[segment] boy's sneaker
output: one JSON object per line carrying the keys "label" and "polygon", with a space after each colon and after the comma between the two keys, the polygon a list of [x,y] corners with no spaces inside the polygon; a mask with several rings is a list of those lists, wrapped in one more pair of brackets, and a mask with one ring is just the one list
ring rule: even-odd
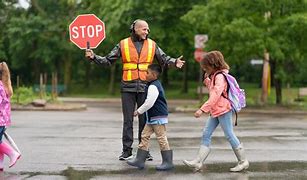
{"label": "boy's sneaker", "polygon": [[148,154],[146,158],[147,161],[153,161],[153,158],[149,152],[148,153]]}
{"label": "boy's sneaker", "polygon": [[119,156],[119,160],[124,161],[124,160],[128,160],[128,159],[132,158],[132,152],[130,151],[123,151],[121,155]]}

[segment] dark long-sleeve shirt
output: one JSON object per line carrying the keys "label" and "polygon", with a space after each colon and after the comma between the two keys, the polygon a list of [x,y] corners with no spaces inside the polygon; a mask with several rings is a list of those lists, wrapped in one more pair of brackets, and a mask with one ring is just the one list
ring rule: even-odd
{"label": "dark long-sleeve shirt", "polygon": [[[118,43],[112,50],[109,54],[103,57],[95,54],[93,60],[96,64],[106,66],[110,66],[118,59],[122,57],[121,52],[120,46]],[[121,88],[122,92],[145,92],[146,82],[141,80],[134,80],[130,81],[122,81],[121,84]],[[171,66],[175,67],[176,59],[166,55],[161,48],[157,45],[156,46],[155,53],[154,57],[162,67],[167,66]],[[134,44],[139,54],[140,54],[143,44],[144,41],[138,41],[134,39],[136,38],[132,38]]]}

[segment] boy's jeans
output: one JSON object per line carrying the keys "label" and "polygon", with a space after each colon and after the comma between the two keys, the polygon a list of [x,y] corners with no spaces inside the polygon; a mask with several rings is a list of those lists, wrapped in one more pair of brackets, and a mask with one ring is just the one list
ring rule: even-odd
{"label": "boy's jeans", "polygon": [[206,125],[203,131],[202,142],[202,144],[208,147],[210,147],[212,134],[218,125],[220,124],[226,138],[229,142],[231,144],[232,148],[236,148],[239,146],[240,142],[236,136],[233,131],[232,116],[232,111],[230,111],[226,113],[215,118],[210,116],[206,123]]}

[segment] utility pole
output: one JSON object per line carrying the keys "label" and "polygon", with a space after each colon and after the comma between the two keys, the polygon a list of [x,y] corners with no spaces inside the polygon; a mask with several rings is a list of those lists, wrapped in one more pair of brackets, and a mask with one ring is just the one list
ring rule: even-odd
{"label": "utility pole", "polygon": [[[270,78],[269,80],[270,74],[269,75],[270,71],[269,58],[269,53],[266,48],[264,51],[263,69],[262,80],[262,89],[261,102],[265,104],[267,103],[268,91],[270,84]],[[271,18],[271,11],[266,11],[264,15],[265,21],[267,21],[269,25],[269,19]],[[267,27],[267,31],[269,31],[269,26]]]}
{"label": "utility pole", "polygon": [[270,79],[268,79],[270,75],[269,72],[270,74],[269,65],[269,54],[265,49],[264,55],[263,66],[262,83],[262,91],[261,102],[265,104],[267,102],[269,83],[268,84],[269,80]]}

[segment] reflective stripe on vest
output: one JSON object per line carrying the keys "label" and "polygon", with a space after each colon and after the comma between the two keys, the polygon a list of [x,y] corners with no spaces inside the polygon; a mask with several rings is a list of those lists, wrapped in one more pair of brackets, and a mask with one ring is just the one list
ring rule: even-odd
{"label": "reflective stripe on vest", "polygon": [[148,63],[140,64],[130,63],[126,63],[124,64],[123,65],[123,70],[134,70],[139,69],[141,71],[146,71],[148,67],[148,65],[151,65]]}
{"label": "reflective stripe on vest", "polygon": [[148,40],[148,50],[147,61],[148,63],[152,62],[152,55],[153,41],[149,39]]}
{"label": "reflective stripe on vest", "polygon": [[137,50],[134,45],[130,37],[125,39],[120,42],[120,47],[122,56],[123,66],[123,74],[122,79],[125,81],[129,81],[138,79],[145,80],[146,80],[146,72],[147,68],[152,62],[154,57],[155,51],[155,43],[153,40],[149,39],[145,40],[142,48],[140,54],[138,54]]}

